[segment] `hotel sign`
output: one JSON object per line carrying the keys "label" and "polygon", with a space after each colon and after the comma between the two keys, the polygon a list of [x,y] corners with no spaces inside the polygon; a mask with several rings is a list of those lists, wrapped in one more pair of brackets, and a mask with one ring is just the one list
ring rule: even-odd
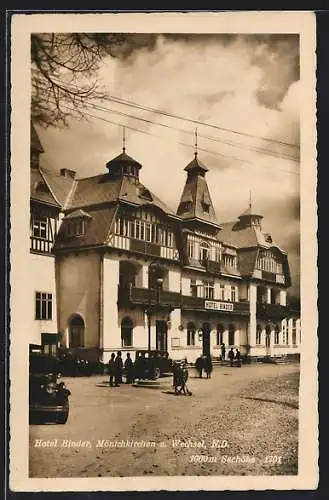
{"label": "hotel sign", "polygon": [[234,306],[233,303],[229,303],[213,301],[207,301],[206,299],[205,304],[205,309],[212,310],[229,311],[233,311]]}

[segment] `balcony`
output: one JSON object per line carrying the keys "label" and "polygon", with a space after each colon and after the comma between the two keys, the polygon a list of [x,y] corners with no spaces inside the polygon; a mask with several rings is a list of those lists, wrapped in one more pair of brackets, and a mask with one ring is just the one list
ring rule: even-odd
{"label": "balcony", "polygon": [[155,306],[157,305],[161,307],[174,309],[181,307],[181,294],[176,292],[172,292],[165,290],[160,290],[144,288],[130,287],[122,287],[118,286],[118,304],[122,307],[128,307],[132,305]]}
{"label": "balcony", "polygon": [[53,241],[42,238],[36,237],[32,237],[31,235],[30,239],[31,243],[30,246],[30,250],[37,253],[52,253]]}
{"label": "balcony", "polygon": [[161,254],[161,246],[158,245],[153,243],[135,239],[130,239],[130,250],[136,252],[148,255],[151,255],[159,257]]}
{"label": "balcony", "polygon": [[209,260],[207,259],[202,261],[202,265],[205,267],[208,272],[216,275],[220,275],[221,273],[221,268],[222,266],[220,262]]}
{"label": "balcony", "polygon": [[277,304],[270,304],[262,303],[258,302],[257,305],[256,311],[257,317],[265,319],[274,319],[281,320],[286,317],[287,313],[287,308],[288,307]]}

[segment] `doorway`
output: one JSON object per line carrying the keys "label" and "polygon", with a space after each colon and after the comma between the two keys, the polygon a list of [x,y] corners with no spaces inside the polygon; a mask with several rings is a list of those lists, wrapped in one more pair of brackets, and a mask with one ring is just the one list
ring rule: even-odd
{"label": "doorway", "polygon": [[202,347],[203,355],[208,356],[210,356],[210,330],[211,332],[210,324],[208,323],[203,323],[202,330],[203,331],[202,338]]}
{"label": "doorway", "polygon": [[167,348],[168,344],[167,339],[167,331],[168,329],[167,325],[167,321],[161,320],[156,320],[156,349],[162,352],[167,352]]}
{"label": "doorway", "polygon": [[85,324],[83,319],[80,315],[76,315],[72,317],[72,318],[69,325],[69,347],[74,348],[80,347],[84,347]]}

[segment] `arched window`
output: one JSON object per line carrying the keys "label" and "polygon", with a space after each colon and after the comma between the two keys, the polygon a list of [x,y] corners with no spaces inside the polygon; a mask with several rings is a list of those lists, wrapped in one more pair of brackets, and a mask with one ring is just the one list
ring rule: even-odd
{"label": "arched window", "polygon": [[123,318],[123,319],[121,323],[121,341],[122,347],[132,346],[133,344],[132,334],[133,332],[133,325],[132,320],[128,317]]}
{"label": "arched window", "polygon": [[235,343],[235,326],[234,324],[230,324],[229,326],[229,330],[228,331],[229,335],[228,342],[230,346],[233,346]]}
{"label": "arched window", "polygon": [[216,338],[216,345],[221,345],[223,342],[223,334],[225,330],[225,328],[223,324],[219,324],[217,325]]}
{"label": "arched window", "polygon": [[189,322],[187,326],[187,344],[188,346],[192,346],[195,345],[195,336],[196,328],[194,323],[193,322]]}
{"label": "arched window", "polygon": [[69,326],[69,346],[73,348],[82,347],[84,347],[84,340],[85,326],[83,318],[79,315],[74,315],[71,320]]}
{"label": "arched window", "polygon": [[256,344],[261,344],[261,340],[262,328],[260,324],[257,324],[256,331]]}
{"label": "arched window", "polygon": [[279,340],[280,328],[277,324],[275,327],[274,338],[274,344],[279,344]]}
{"label": "arched window", "polygon": [[205,261],[209,259],[210,248],[208,243],[204,242],[201,242],[200,245],[200,261]]}

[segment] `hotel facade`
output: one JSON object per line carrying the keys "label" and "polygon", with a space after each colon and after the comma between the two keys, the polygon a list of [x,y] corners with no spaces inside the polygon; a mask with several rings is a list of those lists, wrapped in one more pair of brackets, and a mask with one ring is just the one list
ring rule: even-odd
{"label": "hotel facade", "polygon": [[219,358],[223,342],[227,348],[236,347],[252,357],[298,354],[300,350],[301,334],[299,314],[290,310],[287,304],[287,289],[292,285],[287,254],[262,227],[262,216],[254,212],[251,205],[231,223],[217,220],[206,178],[208,168],[199,160],[197,152],[186,168],[186,181],[175,213],[139,181],[142,165],[127,155],[124,147],[121,154],[107,163],[105,172],[92,177],[78,179],[73,170],[63,169],[57,173],[39,166],[43,148],[35,129],[31,125],[31,196],[30,251],[31,279],[28,297],[31,314],[28,320],[29,344],[43,344],[45,352],[51,352],[59,343],[88,358],[107,362],[111,353],[120,349],[123,353],[130,352],[133,358],[135,350],[156,349],[168,352],[173,359],[185,358],[192,363],[202,352]]}

